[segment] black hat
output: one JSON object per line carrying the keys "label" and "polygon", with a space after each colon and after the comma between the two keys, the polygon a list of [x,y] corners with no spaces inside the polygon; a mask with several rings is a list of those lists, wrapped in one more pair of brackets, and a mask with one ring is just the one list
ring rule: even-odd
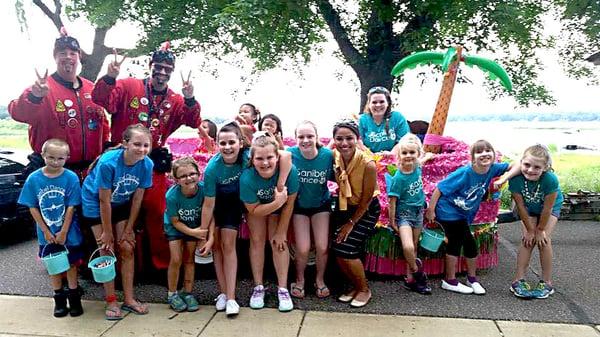
{"label": "black hat", "polygon": [[54,46],[54,50],[55,52],[59,50],[70,49],[75,51],[79,51],[81,50],[78,40],[68,35],[65,28],[61,26],[60,32],[61,36],[55,40]]}
{"label": "black hat", "polygon": [[170,42],[169,41],[165,41],[161,46],[159,50],[155,51],[152,55],[151,64],[154,63],[164,63],[169,64],[174,66],[175,60],[175,55],[169,50],[170,46]]}

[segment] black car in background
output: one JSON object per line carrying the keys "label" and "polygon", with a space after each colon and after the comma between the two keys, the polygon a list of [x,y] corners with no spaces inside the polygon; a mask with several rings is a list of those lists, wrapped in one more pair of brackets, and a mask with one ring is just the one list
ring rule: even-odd
{"label": "black car in background", "polygon": [[21,173],[28,162],[27,157],[27,153],[23,151],[4,149],[0,147],[0,242],[4,243],[27,238],[31,238],[35,232],[35,225],[27,207],[16,204],[25,179]]}

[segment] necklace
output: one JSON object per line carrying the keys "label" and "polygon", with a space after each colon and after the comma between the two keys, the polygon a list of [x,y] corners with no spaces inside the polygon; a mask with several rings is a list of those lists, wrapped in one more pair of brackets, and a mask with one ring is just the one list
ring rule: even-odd
{"label": "necklace", "polygon": [[532,194],[529,188],[529,181],[525,179],[524,184],[525,192],[525,196],[530,200],[534,200],[538,198],[540,190],[540,185],[542,185],[538,182],[535,182],[535,189]]}

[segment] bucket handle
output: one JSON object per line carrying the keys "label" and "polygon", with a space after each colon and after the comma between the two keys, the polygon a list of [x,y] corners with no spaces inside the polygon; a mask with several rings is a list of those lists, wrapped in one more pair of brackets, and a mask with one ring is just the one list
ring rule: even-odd
{"label": "bucket handle", "polygon": [[47,242],[42,249],[41,256],[41,258],[44,258],[45,256],[44,254],[46,247],[52,244],[58,245],[63,247],[67,254],[69,253],[68,248],[67,249],[66,245],[61,245],[57,243],[51,243]]}
{"label": "bucket handle", "polygon": [[108,250],[112,255],[112,256],[116,258],[115,254],[114,254],[113,250],[109,249],[97,248],[98,249],[94,250],[90,256],[89,261],[88,259],[88,264],[91,263],[92,260],[94,255],[95,254],[101,250]]}
{"label": "bucket handle", "polygon": [[433,222],[428,222],[427,225],[433,225],[433,228],[432,226],[426,227],[423,228],[427,229],[435,229],[436,227],[442,230],[444,237],[448,237],[447,236],[443,227],[438,221],[434,220]]}

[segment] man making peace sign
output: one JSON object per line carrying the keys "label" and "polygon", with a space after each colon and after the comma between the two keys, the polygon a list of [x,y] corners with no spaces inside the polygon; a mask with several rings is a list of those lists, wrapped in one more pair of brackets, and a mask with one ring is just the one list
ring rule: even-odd
{"label": "man making peace sign", "polygon": [[76,75],[80,63],[81,51],[78,41],[67,34],[63,27],[60,37],[55,41],[53,55],[56,62],[56,72],[48,76],[48,69],[43,73],[36,71],[37,79],[33,85],[25,90],[18,99],[13,100],[9,105],[8,110],[12,118],[18,121],[29,124],[29,142],[34,153],[29,156],[31,162],[27,169],[29,173],[42,166],[43,161],[40,155],[43,143],[48,139],[55,138],[64,140],[68,143],[70,150],[70,155],[67,161],[66,167],[76,172],[82,180],[88,166],[102,151],[104,141],[108,141],[109,135],[108,123],[102,108],[91,101],[91,93],[93,86],[92,82]]}
{"label": "man making peace sign", "polygon": [[165,42],[160,49],[154,52],[150,64],[151,77],[143,79],[125,78],[117,80],[124,58],[120,59],[114,50],[114,60],[108,65],[107,74],[98,80],[92,93],[93,102],[102,105],[111,115],[111,136],[114,143],[120,142],[123,132],[129,125],[140,123],[149,128],[152,135],[152,151],[149,157],[154,161],[153,186],[145,191],[140,216],[149,239],[152,261],[155,268],[162,269],[168,267],[169,257],[168,243],[163,232],[163,216],[166,206],[165,195],[167,188],[167,178],[165,172],[170,171],[171,156],[164,146],[168,137],[181,126],[184,125],[201,130],[200,106],[195,99],[189,72],[187,80],[182,76],[183,86],[182,91],[183,97],[169,89],[167,84],[175,68],[175,56],[169,49],[169,43]]}

